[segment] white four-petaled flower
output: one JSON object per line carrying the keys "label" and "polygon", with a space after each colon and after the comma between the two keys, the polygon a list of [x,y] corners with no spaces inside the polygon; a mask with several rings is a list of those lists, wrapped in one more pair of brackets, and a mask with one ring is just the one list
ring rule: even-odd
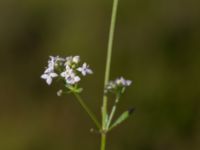
{"label": "white four-petaled flower", "polygon": [[81,80],[79,76],[76,76],[75,74],[71,74],[65,78],[67,83],[71,85],[73,85],[77,83]]}
{"label": "white four-petaled flower", "polygon": [[72,85],[80,81],[80,77],[76,75],[75,74],[73,70],[74,69],[71,69],[67,64],[66,69],[65,71],[61,73],[61,77],[65,78],[66,82],[67,83],[71,85]]}
{"label": "white four-petaled flower", "polygon": [[62,78],[63,77],[66,78],[67,77],[74,73],[73,70],[74,69],[72,69],[67,65],[66,64],[65,71],[60,74]]}
{"label": "white four-petaled flower", "polygon": [[79,67],[77,70],[82,73],[83,76],[86,76],[87,74],[91,74],[94,72],[89,68],[89,64],[88,66],[85,62],[82,66],[83,67]]}
{"label": "white four-petaled flower", "polygon": [[46,80],[46,82],[49,86],[52,82],[53,78],[57,77],[58,75],[56,73],[52,72],[49,72],[45,73],[42,75],[41,76],[42,79]]}

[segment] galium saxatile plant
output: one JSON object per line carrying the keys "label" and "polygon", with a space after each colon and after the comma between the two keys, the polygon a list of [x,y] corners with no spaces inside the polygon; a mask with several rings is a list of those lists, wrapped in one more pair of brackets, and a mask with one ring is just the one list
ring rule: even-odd
{"label": "galium saxatile plant", "polygon": [[[83,92],[83,88],[81,87],[80,82],[88,75],[92,75],[93,72],[89,65],[80,58],[80,56],[69,56],[65,57],[55,56],[50,56],[48,62],[47,66],[45,68],[44,72],[41,77],[49,86],[55,82],[61,82],[61,89],[58,88],[57,95],[60,96],[67,94],[73,94],[91,119],[96,127],[95,131],[97,131],[101,136],[101,141],[100,150],[105,150],[106,148],[107,134],[114,128],[125,121],[132,113],[134,109],[130,109],[123,112],[115,121],[114,118],[120,100],[126,89],[128,87],[132,84],[132,80],[128,80],[123,77],[119,77],[114,80],[109,80],[110,73],[110,69],[112,53],[114,34],[118,4],[118,0],[113,0],[113,6],[108,44],[107,55],[104,86],[103,97],[103,103],[101,107],[101,114],[102,118],[101,123],[82,98],[80,93]],[[108,110],[108,98],[114,98],[113,105],[111,109],[112,110]]]}

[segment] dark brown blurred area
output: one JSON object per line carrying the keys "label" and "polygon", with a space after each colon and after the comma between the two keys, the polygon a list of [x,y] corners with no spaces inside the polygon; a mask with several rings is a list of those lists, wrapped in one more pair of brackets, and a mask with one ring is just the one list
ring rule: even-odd
{"label": "dark brown blurred area", "polygon": [[[94,75],[83,80],[82,84],[84,88],[83,97],[96,113],[100,114],[106,55],[106,51],[112,0],[18,0],[0,0],[0,64],[1,68],[0,75],[0,150],[7,150],[97,150],[99,146],[99,135],[88,132],[94,127],[73,96],[56,97],[57,88],[55,83],[49,87],[40,78],[48,59],[49,55],[58,55],[62,56],[75,55],[80,55],[82,59],[88,62],[94,71]],[[117,111],[121,112],[132,107],[136,108],[135,114],[125,123],[109,134],[108,150],[200,150],[200,0],[121,0],[119,9],[112,61],[112,79],[122,75],[127,78],[133,80],[133,85],[126,92]],[[108,102],[112,104],[112,99]]]}

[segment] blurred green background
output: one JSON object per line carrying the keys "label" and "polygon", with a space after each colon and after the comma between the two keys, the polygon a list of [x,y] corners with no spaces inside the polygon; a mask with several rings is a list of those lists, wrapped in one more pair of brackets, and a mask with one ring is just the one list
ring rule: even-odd
{"label": "blurred green background", "polygon": [[[7,150],[95,150],[99,149],[99,135],[89,132],[90,128],[95,127],[72,96],[56,97],[57,88],[55,84],[49,87],[40,78],[49,55],[58,55],[62,56],[79,55],[90,64],[94,71],[94,75],[89,77],[81,83],[84,88],[83,97],[96,113],[100,115],[100,106],[102,102],[102,94],[108,34],[112,0],[0,0],[0,64],[1,68],[0,79],[0,150]],[[121,101],[119,112],[132,107],[136,108],[135,116],[109,134],[108,150],[200,150],[200,1],[196,0],[121,0],[120,2],[114,46],[112,66],[112,79],[122,75],[134,81],[134,85],[129,88]]]}

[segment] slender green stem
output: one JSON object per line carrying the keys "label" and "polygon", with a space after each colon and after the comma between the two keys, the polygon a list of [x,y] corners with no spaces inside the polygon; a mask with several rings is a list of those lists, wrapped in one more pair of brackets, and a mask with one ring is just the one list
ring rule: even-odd
{"label": "slender green stem", "polygon": [[109,127],[115,114],[117,106],[117,104],[120,98],[120,96],[117,96],[115,102],[114,106],[113,106],[107,123],[106,129],[109,130]]}
{"label": "slender green stem", "polygon": [[[107,60],[106,64],[105,77],[104,86],[108,84],[109,79],[110,75],[110,71],[112,55],[112,51],[114,38],[114,34],[116,22],[117,11],[118,5],[118,0],[114,0],[113,5],[111,20],[109,36],[107,52]],[[105,129],[106,121],[105,123],[107,111],[107,96],[104,95],[103,99],[102,116],[102,124]]]}
{"label": "slender green stem", "polygon": [[[108,84],[110,76],[111,61],[112,57],[112,53],[114,37],[114,34],[116,22],[117,11],[118,5],[119,0],[114,0],[113,3],[112,13],[111,20],[109,35],[108,45],[107,52],[107,58],[106,65],[105,76],[104,87]],[[103,96],[102,114],[102,129],[101,150],[105,150],[106,146],[106,132],[107,116],[107,99],[108,99],[106,95]]]}
{"label": "slender green stem", "polygon": [[105,82],[103,83],[107,84],[109,80],[110,73],[110,69],[112,56],[113,43],[114,39],[114,35],[116,23],[117,10],[118,6],[118,0],[114,0],[112,13],[111,20],[109,35],[109,38],[107,50],[107,60],[106,67],[105,78]]}
{"label": "slender green stem", "polygon": [[83,100],[79,94],[75,93],[73,93],[74,95],[77,99],[80,104],[87,113],[93,122],[94,122],[98,129],[102,128],[101,127],[99,121],[98,121],[96,116],[94,114],[89,108]]}
{"label": "slender green stem", "polygon": [[102,134],[101,137],[101,150],[105,150],[106,144],[106,134]]}

